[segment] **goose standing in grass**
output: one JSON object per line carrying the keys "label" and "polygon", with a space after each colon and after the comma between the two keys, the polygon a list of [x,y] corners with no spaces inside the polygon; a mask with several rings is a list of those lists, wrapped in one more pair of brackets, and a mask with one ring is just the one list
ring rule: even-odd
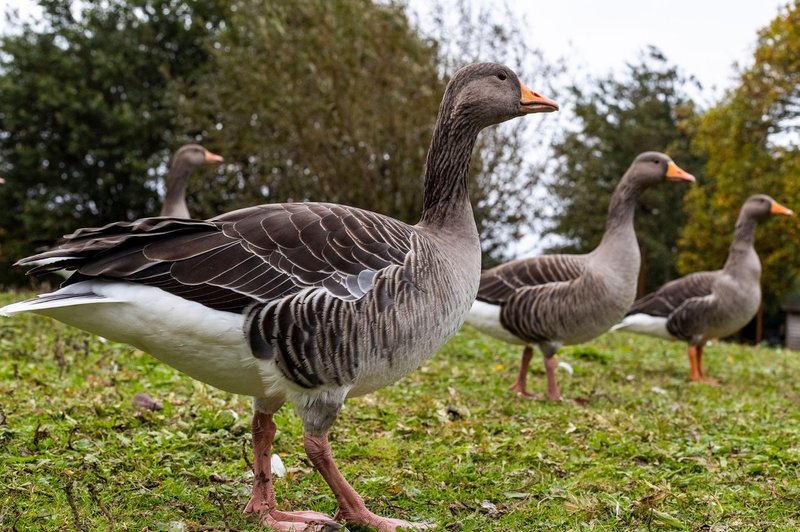
{"label": "goose standing in grass", "polygon": [[793,215],[792,211],[765,195],[760,194],[749,197],[742,206],[735,228],[733,239],[725,265],[721,270],[693,273],[670,282],[636,301],[622,322],[615,326],[612,330],[623,330],[673,340],[687,341],[691,381],[718,384],[718,380],[704,375],[702,364],[703,347],[707,341],[728,336],[743,328],[756,314],[761,301],[760,279],[761,264],[754,246],[754,234],[757,224],[771,215]]}
{"label": "goose standing in grass", "polygon": [[598,247],[586,255],[550,255],[514,260],[483,272],[477,297],[466,321],[483,332],[501,340],[524,346],[519,375],[511,389],[523,397],[538,397],[527,390],[526,381],[534,344],[538,345],[543,353],[547,382],[547,399],[556,401],[561,399],[555,375],[556,363],[555,355],[559,346],[585,342],[599,336],[620,320],[635,299],[640,263],[640,253],[633,224],[637,198],[644,189],[665,181],[694,181],[694,177],[681,169],[666,155],[658,152],[646,152],[637,156],[618,184],[611,198],[604,235]]}
{"label": "goose standing in grass", "polygon": [[224,161],[223,157],[213,153],[197,144],[186,144],[179,148],[173,156],[168,174],[165,180],[166,188],[166,196],[159,216],[165,216],[183,218],[190,218],[185,196],[187,180],[193,170],[203,165],[218,164]]}
{"label": "goose standing in grass", "polygon": [[277,511],[269,459],[276,428],[272,415],[289,400],[303,423],[305,452],[337,497],[337,520],[388,530],[429,527],[373,514],[336,467],[327,435],[347,397],[369,393],[404,377],[446,342],[461,326],[477,292],[480,274],[480,246],[467,189],[470,156],[480,129],[524,114],[556,111],[556,103],[528,89],[509,68],[489,62],[462,67],[450,80],[440,107],[425,167],[423,210],[419,224],[412,226],[366,210],[326,203],[269,204],[235,211],[204,221],[153,218],[76,231],[53,250],[19,261],[21,265],[39,263],[31,272],[67,267],[76,271],[61,290],[2,308],[0,313],[34,312],[136,346],[197,379],[229,392],[253,396],[254,486],[246,511],[257,513],[264,524],[276,530],[291,530],[331,518],[315,512]]}

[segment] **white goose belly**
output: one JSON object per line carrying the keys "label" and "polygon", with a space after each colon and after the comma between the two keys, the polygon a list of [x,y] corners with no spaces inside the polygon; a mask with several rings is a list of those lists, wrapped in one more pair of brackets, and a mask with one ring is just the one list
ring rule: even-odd
{"label": "white goose belly", "polygon": [[240,314],[218,311],[171,294],[158,288],[123,282],[87,281],[69,286],[55,293],[75,293],[90,292],[118,302],[82,303],[76,297],[74,305],[30,310],[112,340],[129,344],[142,350],[196,379],[228,392],[252,396],[263,396],[269,384],[279,374],[274,362],[258,360],[251,353],[243,331],[243,319]]}

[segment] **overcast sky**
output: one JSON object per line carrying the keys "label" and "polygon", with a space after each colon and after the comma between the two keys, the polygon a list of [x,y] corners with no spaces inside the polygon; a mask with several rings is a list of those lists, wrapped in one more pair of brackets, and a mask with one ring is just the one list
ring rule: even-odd
{"label": "overcast sky", "polygon": [[[757,32],[773,19],[787,0],[552,0],[507,0],[508,4],[527,21],[529,44],[543,50],[549,59],[566,58],[573,75],[587,74],[602,75],[623,68],[625,63],[636,61],[639,52],[649,44],[657,46],[667,57],[670,63],[678,66],[687,74],[696,76],[704,86],[704,103],[709,103],[719,95],[723,89],[733,85],[734,64],[747,65],[751,59]],[[432,5],[455,5],[458,0],[441,0],[435,3],[424,0],[408,0],[413,9],[423,13]],[[24,13],[30,10],[31,0],[0,0],[0,12],[5,12],[8,7],[17,7]],[[5,17],[0,17],[0,32],[7,29]],[[498,4],[490,0],[471,0],[475,3]]]}
{"label": "overcast sky", "polygon": [[[530,46],[541,49],[549,59],[566,58],[572,75],[590,74],[602,76],[624,68],[625,62],[635,62],[640,51],[650,44],[655,45],[665,54],[670,64],[677,65],[685,74],[694,76],[704,85],[703,103],[709,103],[735,82],[733,64],[748,65],[751,59],[758,31],[776,17],[786,0],[554,0],[546,2],[539,0],[507,0],[512,10],[525,18]],[[431,3],[424,0],[409,0],[410,6],[424,13]],[[455,5],[456,0],[441,0],[444,5]],[[491,4],[491,0],[472,0]]]}

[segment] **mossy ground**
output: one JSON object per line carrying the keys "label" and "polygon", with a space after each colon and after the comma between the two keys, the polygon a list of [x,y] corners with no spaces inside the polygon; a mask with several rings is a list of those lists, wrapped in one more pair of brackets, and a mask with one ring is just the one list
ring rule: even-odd
{"label": "mossy ground", "polygon": [[[340,468],[377,514],[436,522],[441,530],[503,531],[585,529],[800,530],[800,354],[786,350],[717,343],[706,348],[707,373],[723,380],[722,387],[688,384],[685,346],[624,334],[608,334],[587,345],[565,348],[560,358],[575,365],[574,376],[558,371],[565,401],[559,404],[520,399],[506,391],[517,372],[520,348],[488,339],[467,327],[422,368],[389,388],[347,402],[330,436]],[[250,401],[195,382],[140,351],[98,339],[45,318],[22,316],[0,320],[0,529],[163,530],[260,529],[256,518],[242,513],[250,491]],[[333,514],[336,501],[303,455],[299,418],[287,406],[279,413],[276,449],[291,473],[275,482],[281,508],[310,509]],[[139,410],[132,401],[137,392],[145,392],[164,402],[162,411]],[[538,361],[529,381],[532,389],[544,389],[544,374]],[[5,294],[0,303],[21,299],[28,294]]]}

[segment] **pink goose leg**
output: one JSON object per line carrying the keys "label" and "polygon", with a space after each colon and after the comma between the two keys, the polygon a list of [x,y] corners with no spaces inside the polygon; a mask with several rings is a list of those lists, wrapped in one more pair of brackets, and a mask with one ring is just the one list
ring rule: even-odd
{"label": "pink goose leg", "polygon": [[393,532],[398,528],[415,530],[430,529],[436,525],[421,523],[414,523],[402,520],[381,517],[369,511],[366,507],[361,497],[342,475],[335,464],[327,433],[317,436],[308,434],[304,435],[304,446],[308,457],[333,491],[338,503],[339,508],[335,520],[349,523],[365,525],[376,529],[380,532]]}
{"label": "pink goose leg", "polygon": [[517,380],[510,388],[510,390],[523,397],[530,398],[535,398],[538,396],[527,391],[526,384],[527,376],[531,359],[533,355],[533,349],[531,345],[526,345],[523,352],[520,368]]}
{"label": "pink goose leg", "polygon": [[[556,376],[557,360],[555,356],[556,350],[548,344],[539,344],[544,354],[544,364],[547,381],[547,399],[551,401],[560,401],[561,398]],[[526,385],[527,376],[530,364],[534,351],[532,346],[528,345],[524,348],[520,369],[517,380],[509,389],[523,397],[535,399],[541,398],[541,395],[532,393],[527,390]]]}
{"label": "pink goose leg", "polygon": [[272,529],[280,531],[324,530],[326,526],[333,531],[341,527],[328,516],[317,512],[308,511],[294,512],[283,512],[277,510],[271,470],[271,456],[272,444],[276,431],[276,427],[271,414],[255,411],[252,420],[252,431],[254,450],[254,458],[253,467],[255,476],[252,495],[245,509],[245,513],[254,513],[258,514],[262,523]]}

